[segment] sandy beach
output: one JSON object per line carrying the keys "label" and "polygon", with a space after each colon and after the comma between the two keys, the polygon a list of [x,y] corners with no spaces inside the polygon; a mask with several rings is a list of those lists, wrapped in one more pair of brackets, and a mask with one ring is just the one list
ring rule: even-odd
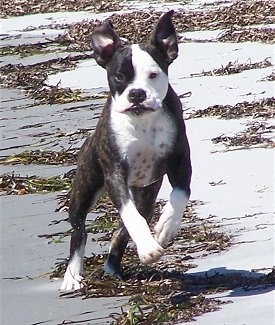
{"label": "sandy beach", "polygon": [[[179,319],[168,324],[226,325],[242,325],[275,324],[274,300],[275,230],[274,205],[274,115],[266,116],[259,113],[249,113],[233,118],[224,118],[219,114],[197,117],[193,115],[213,105],[234,105],[245,102],[249,103],[270,99],[272,103],[270,111],[275,110],[274,89],[274,80],[265,80],[274,70],[274,42],[247,41],[243,42],[221,42],[214,40],[224,29],[214,31],[200,30],[186,31],[177,30],[183,38],[179,45],[180,55],[170,68],[169,76],[172,86],[181,97],[190,145],[193,170],[191,201],[203,202],[194,208],[199,218],[213,222],[225,234],[231,237],[230,247],[217,253],[192,254],[192,267],[186,272],[186,276],[239,275],[256,280],[270,273],[270,282],[247,287],[238,287],[212,292],[205,297],[225,302],[216,311],[205,313],[186,322]],[[57,241],[44,235],[70,230],[66,211],[55,212],[58,205],[58,195],[64,195],[64,191],[20,195],[8,194],[3,184],[3,174],[48,177],[65,173],[74,168],[76,164],[60,165],[9,163],[2,163],[6,159],[27,150],[52,150],[59,151],[65,148],[79,148],[88,133],[93,133],[105,97],[91,97],[108,91],[105,71],[98,66],[92,57],[76,61],[74,68],[48,73],[46,81],[50,88],[56,85],[75,91],[80,89],[83,96],[90,96],[87,100],[49,104],[30,97],[25,88],[1,86],[1,183],[0,202],[1,211],[0,234],[0,248],[1,291],[0,314],[1,325],[70,324],[110,324],[116,315],[129,308],[127,296],[100,297],[86,299],[82,297],[70,298],[60,296],[59,289],[62,280],[49,277],[56,263],[67,258],[69,246],[69,236]],[[60,24],[70,24],[97,19],[103,20],[114,13],[109,11],[98,13],[86,11],[66,12],[38,13],[16,17],[6,17],[1,19],[0,49],[22,44],[35,44],[53,39],[66,31]],[[68,55],[62,46],[50,44],[56,48],[48,52],[22,56],[18,53],[1,55],[0,66],[4,71],[8,64],[29,65]],[[211,8],[211,1],[207,1],[209,8],[202,7],[205,1],[188,1],[187,5],[176,3],[152,3],[150,8],[159,11],[184,9],[193,11]],[[235,73],[219,75],[202,73],[227,66],[229,62],[244,64],[266,61],[270,62],[264,67],[258,66]],[[257,137],[263,142],[230,144],[229,139],[247,134],[250,126],[258,127]],[[91,235],[87,243],[86,255],[106,253],[108,249],[108,241],[94,242]],[[159,199],[168,199],[170,187],[166,178],[159,194]],[[145,5],[137,2],[125,9],[124,13],[143,9]],[[91,212],[88,217],[91,223],[98,215]],[[228,6],[232,3],[224,1],[221,5]],[[268,24],[269,28],[274,29],[275,17],[274,24]],[[165,263],[169,264],[169,258],[164,258]],[[259,28],[267,27],[262,23]]]}

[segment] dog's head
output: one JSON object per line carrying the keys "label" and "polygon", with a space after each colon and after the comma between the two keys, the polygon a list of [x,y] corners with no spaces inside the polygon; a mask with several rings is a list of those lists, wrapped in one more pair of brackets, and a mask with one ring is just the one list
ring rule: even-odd
{"label": "dog's head", "polygon": [[117,34],[114,30],[112,24],[108,21],[104,23],[92,33],[92,46],[94,50],[94,57],[98,64],[107,70],[108,81],[112,98],[112,109],[121,113],[127,113],[136,116],[142,116],[146,113],[156,111],[162,107],[162,102],[166,96],[168,89],[168,65],[178,56],[178,47],[176,35],[172,20],[173,11],[170,11],[161,16],[155,28],[152,33],[148,43],[139,45],[123,46],[122,42]]}

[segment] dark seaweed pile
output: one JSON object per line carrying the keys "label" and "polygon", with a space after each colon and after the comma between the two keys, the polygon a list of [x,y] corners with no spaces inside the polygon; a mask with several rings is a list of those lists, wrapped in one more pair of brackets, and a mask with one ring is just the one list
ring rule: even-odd
{"label": "dark seaweed pile", "polygon": [[[229,34],[224,34],[221,39],[225,41],[236,41],[234,33],[237,34],[241,27],[250,26],[254,24],[270,24],[275,23],[275,3],[271,1],[238,1],[229,6],[205,11],[186,11],[180,10],[174,13],[173,20],[176,28],[178,32],[186,31],[201,30],[230,29],[232,35],[230,40]],[[159,12],[146,10],[122,14],[114,14],[109,18],[112,22],[118,34],[129,42],[139,43],[146,41],[160,14]],[[71,45],[78,50],[90,50],[90,36],[92,32],[100,23],[99,21],[93,21],[73,24],[69,27],[69,31],[56,40],[63,45]],[[262,39],[258,34],[257,41],[260,37],[261,41],[275,42],[274,30],[267,29],[262,31]],[[251,31],[246,38],[239,37],[239,41],[251,41],[256,38]],[[269,32],[272,36],[266,36]]]}
{"label": "dark seaweed pile", "polygon": [[[212,139],[212,142],[216,144],[221,142],[229,151],[229,147],[231,147],[230,151],[231,150],[241,149],[262,148],[274,148],[275,144],[274,140],[272,136],[272,131],[273,133],[275,127],[262,122],[254,121],[255,122],[249,123],[248,127],[244,130],[239,132],[234,136],[224,135],[219,136]],[[231,148],[234,147],[235,149]]]}
{"label": "dark seaweed pile", "polygon": [[62,88],[59,84],[55,85],[48,85],[46,81],[49,73],[55,73],[71,69],[76,67],[76,61],[80,59],[86,59],[92,57],[86,53],[82,55],[74,56],[68,56],[64,58],[53,59],[45,62],[30,65],[14,64],[9,64],[0,68],[1,75],[0,76],[0,85],[3,87],[19,87],[24,89],[29,97],[34,98],[37,104],[52,104],[73,102],[86,100],[88,97],[83,95],[80,89],[73,90],[69,88]]}
{"label": "dark seaweed pile", "polygon": [[254,118],[262,117],[261,118],[275,118],[275,97],[270,98],[265,98],[257,101],[249,102],[245,101],[234,105],[217,105],[209,106],[208,108],[204,109],[197,110],[196,112],[190,114],[188,118],[197,118],[210,116],[214,116],[226,119],[231,119],[242,118],[251,116]]}
{"label": "dark seaweed pile", "polygon": [[240,73],[240,72],[253,69],[259,69],[268,67],[272,66],[272,63],[270,62],[270,58],[266,58],[266,59],[259,62],[250,63],[252,62],[248,61],[245,63],[239,63],[238,61],[230,62],[225,66],[223,66],[220,68],[215,69],[208,71],[204,71],[200,73],[193,73],[192,72],[191,77],[210,76],[218,76],[234,74]]}
{"label": "dark seaweed pile", "polygon": [[82,10],[91,11],[98,11],[96,12],[106,11],[121,10],[120,1],[86,0],[76,0],[72,1],[68,0],[55,0],[47,1],[43,0],[41,1],[37,0],[19,1],[1,0],[1,17],[14,16],[20,16],[28,14],[40,13],[44,13],[64,11],[84,11]]}
{"label": "dark seaweed pile", "polygon": [[8,195],[21,195],[37,193],[45,193],[58,191],[65,190],[69,190],[71,186],[71,179],[64,176],[65,175],[61,175],[50,177],[39,177],[34,175],[30,176],[23,176],[13,173],[9,174],[4,174],[0,175],[0,193],[3,192]]}

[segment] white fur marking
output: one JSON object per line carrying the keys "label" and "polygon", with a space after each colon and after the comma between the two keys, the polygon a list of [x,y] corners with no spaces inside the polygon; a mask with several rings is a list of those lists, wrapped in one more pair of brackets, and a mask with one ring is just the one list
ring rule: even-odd
{"label": "white fur marking", "polygon": [[60,288],[61,292],[62,291],[78,290],[83,287],[83,282],[82,284],[83,276],[83,260],[85,248],[85,244],[82,244],[79,249],[80,250],[76,250],[74,255],[70,261],[66,270],[62,284]]}
{"label": "white fur marking", "polygon": [[140,260],[144,264],[150,264],[160,259],[164,252],[164,250],[157,242],[153,237],[146,221],[139,213],[136,208],[132,200],[129,200],[127,204],[123,206],[120,212],[121,217],[125,226],[134,242],[135,242]]}
{"label": "white fur marking", "polygon": [[163,157],[170,152],[173,144],[175,129],[171,120],[164,112],[158,111],[144,117],[135,118],[130,116],[112,111],[111,114],[111,124],[115,134],[115,140],[119,149],[121,156],[128,161],[130,168],[130,172],[128,176],[128,186],[145,186],[155,181],[152,177],[155,162]]}
{"label": "white fur marking", "polygon": [[155,231],[155,237],[158,242],[161,246],[165,248],[177,234],[178,230],[180,227],[184,210],[186,207],[189,199],[187,195],[182,189],[174,188],[170,195],[170,200],[166,204],[163,209],[162,213],[154,229]]}

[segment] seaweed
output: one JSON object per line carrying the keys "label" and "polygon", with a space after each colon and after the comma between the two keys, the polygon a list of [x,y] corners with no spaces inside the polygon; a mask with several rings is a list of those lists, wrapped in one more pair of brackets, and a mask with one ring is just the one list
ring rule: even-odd
{"label": "seaweed", "polygon": [[236,150],[236,146],[238,150],[242,149],[261,148],[275,148],[275,143],[272,137],[269,137],[266,135],[272,133],[274,127],[266,124],[267,123],[260,122],[254,121],[256,122],[249,123],[247,128],[245,130],[238,132],[235,136],[223,135],[219,136],[211,139],[214,144],[222,143],[226,147],[226,151]]}
{"label": "seaweed", "polygon": [[252,63],[248,61],[244,63],[239,63],[238,60],[237,60],[233,62],[229,61],[227,65],[220,68],[215,69],[207,71],[203,71],[200,73],[193,73],[190,75],[191,77],[212,76],[219,76],[235,74],[240,73],[247,70],[255,69],[264,68],[272,66],[272,63],[270,62],[270,58],[267,58],[261,61]]}
{"label": "seaweed", "polygon": [[71,180],[61,175],[50,177],[44,178],[46,177],[39,177],[34,175],[30,176],[23,176],[12,173],[10,174],[4,174],[0,175],[0,193],[3,192],[8,195],[14,194],[19,195],[31,194],[36,193],[46,193],[58,191],[67,190],[71,187]]}
{"label": "seaweed", "polygon": [[71,165],[76,164],[78,156],[78,149],[68,149],[59,151],[38,150],[27,150],[15,155],[6,157],[7,158],[0,159],[0,164],[7,165],[15,165],[20,164],[27,165],[25,164],[50,165]]}
{"label": "seaweed", "polygon": [[222,42],[260,42],[273,44],[275,41],[275,31],[272,27],[255,28],[249,27],[251,28],[240,29],[242,28],[232,28],[223,32],[222,34],[217,37],[217,41]]}
{"label": "seaweed", "polygon": [[[255,24],[271,24],[275,22],[275,18],[274,14],[275,6],[274,2],[262,1],[238,1],[228,6],[209,10],[193,11],[179,10],[174,14],[173,19],[176,29],[181,32],[186,31],[226,29],[234,30],[241,27],[248,26]],[[161,13],[153,10],[137,11],[121,14],[114,14],[109,17],[115,27],[118,34],[128,42],[140,43],[147,40],[152,28]],[[55,41],[63,45],[73,45],[74,49],[84,51],[90,49],[90,36],[94,28],[98,27],[101,22],[97,20],[95,21],[76,23],[69,26],[69,30],[64,34],[59,36]],[[274,42],[274,31],[266,28],[262,30],[263,36],[262,39],[259,31],[257,35],[257,40],[261,37],[261,41]],[[253,27],[248,34],[252,37],[239,37],[239,41],[255,40],[255,31],[253,36]],[[220,40],[225,40],[228,34],[223,34]],[[271,35],[266,38],[266,34]]]}
{"label": "seaweed", "polygon": [[210,106],[205,109],[200,109],[190,114],[187,119],[193,118],[210,117],[214,117],[212,116],[219,117],[225,119],[234,119],[248,117],[259,118],[259,117],[267,119],[275,117],[275,100],[274,96],[269,98],[266,98],[251,102],[246,101],[238,103],[234,105],[216,105]]}
{"label": "seaweed", "polygon": [[20,44],[16,46],[4,46],[0,48],[0,56],[13,55],[18,55],[22,58],[28,56],[39,54],[43,54],[48,53],[52,51],[47,46],[53,42],[48,41],[46,42],[39,42],[35,44]]}
{"label": "seaweed", "polygon": [[275,73],[273,70],[273,72],[265,77],[264,77],[258,81],[274,81],[275,79]]}
{"label": "seaweed", "polygon": [[59,83],[56,85],[48,85],[47,82],[48,74],[72,69],[76,67],[75,61],[82,59],[90,58],[92,56],[88,54],[80,54],[82,55],[68,56],[64,58],[53,59],[43,62],[30,65],[14,64],[10,64],[0,67],[1,77],[1,86],[9,88],[14,87],[23,88],[29,97],[35,99],[36,104],[56,104],[87,100],[91,98],[90,96],[85,96],[80,89],[62,88]]}
{"label": "seaweed", "polygon": [[12,2],[8,0],[3,0],[1,3],[2,7],[1,9],[3,17],[12,16],[21,16],[26,14],[43,13],[65,11],[83,11],[81,10],[102,12],[106,11],[121,10],[122,8],[119,1],[111,0],[113,1],[83,0],[72,1],[64,0],[51,0],[50,2],[37,0],[21,1],[20,2],[16,1]]}

